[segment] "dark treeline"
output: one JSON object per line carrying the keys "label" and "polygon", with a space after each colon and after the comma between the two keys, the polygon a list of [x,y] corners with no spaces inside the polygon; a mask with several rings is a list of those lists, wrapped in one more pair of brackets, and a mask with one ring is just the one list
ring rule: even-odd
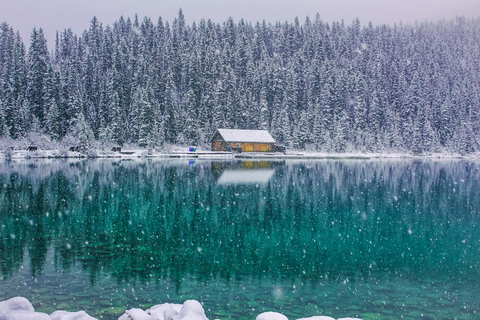
{"label": "dark treeline", "polygon": [[341,22],[326,24],[317,16],[313,21],[267,24],[228,20],[221,24],[203,20],[187,26],[181,11],[171,24],[160,19],[155,23],[147,17],[140,21],[121,18],[111,26],[104,26],[94,17],[89,28],[79,37],[69,29],[58,34],[54,49],[49,51],[42,29],[33,29],[28,50],[19,35],[5,22],[0,27],[0,135],[18,139],[31,133],[46,134],[57,141],[73,135],[83,147],[93,140],[122,145],[127,142],[157,148],[165,143],[204,144],[216,128],[268,129],[279,142],[295,148],[314,146],[320,150],[339,152],[345,151],[408,152],[419,154],[434,152],[458,152],[463,154],[480,151],[480,21],[462,18],[434,23],[388,26],[361,25],[358,20],[348,25]]}

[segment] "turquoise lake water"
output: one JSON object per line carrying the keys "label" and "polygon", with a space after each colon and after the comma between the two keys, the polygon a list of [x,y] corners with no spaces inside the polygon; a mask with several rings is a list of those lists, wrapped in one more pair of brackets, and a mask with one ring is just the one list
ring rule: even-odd
{"label": "turquoise lake water", "polygon": [[22,295],[32,302],[37,311],[48,312],[58,309],[73,311],[86,310],[90,315],[104,319],[117,319],[125,309],[136,307],[145,308],[164,302],[182,303],[187,299],[196,299],[202,303],[209,319],[252,319],[263,311],[279,311],[292,319],[317,315],[371,319],[480,319],[480,161],[387,160],[252,161],[137,160],[40,160],[36,161],[0,162],[0,300]]}

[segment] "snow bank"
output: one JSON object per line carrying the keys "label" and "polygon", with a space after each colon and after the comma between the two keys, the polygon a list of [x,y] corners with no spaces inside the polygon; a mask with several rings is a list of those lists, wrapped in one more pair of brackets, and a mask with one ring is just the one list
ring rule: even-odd
{"label": "snow bank", "polygon": [[[284,315],[280,313],[274,312],[264,312],[256,317],[256,320],[288,320],[288,318]],[[310,317],[302,318],[296,320],[335,320],[334,318],[326,316],[314,316]],[[340,318],[336,320],[361,320],[363,319],[353,318]]]}
{"label": "snow bank", "polygon": [[85,311],[71,312],[61,310],[57,310],[50,315],[51,319],[52,320],[95,320],[97,319],[87,314]]}
{"label": "snow bank", "polygon": [[195,300],[186,300],[183,305],[173,304],[166,303],[154,306],[146,311],[139,309],[134,309],[126,310],[124,314],[117,320],[209,320],[206,316],[203,308],[199,302]]}
{"label": "snow bank", "polygon": [[60,310],[54,312],[50,315],[45,313],[37,312],[36,313],[32,305],[26,298],[22,297],[15,297],[8,300],[0,302],[0,320],[96,320],[96,318],[89,316],[85,311],[71,312]]}
{"label": "snow bank", "polygon": [[47,314],[38,312],[20,311],[13,311],[15,312],[11,312],[4,314],[0,315],[0,320],[51,320],[51,317]]}
{"label": "snow bank", "polygon": [[[117,319],[120,320],[208,320],[208,319],[202,306],[197,300],[186,300],[183,305],[166,303],[164,304],[156,305],[147,310],[138,309],[134,308],[135,309],[126,310],[124,314]],[[260,314],[256,318],[256,320],[289,320],[286,316],[280,313],[274,312],[265,312]],[[298,320],[335,320],[334,318],[323,316],[313,316],[313,317],[297,319]],[[362,319],[350,318],[341,318],[340,320],[360,320]]]}
{"label": "snow bank", "polygon": [[145,311],[149,314],[155,317],[155,319],[161,320],[165,320],[164,316],[164,312],[168,310],[169,315],[175,313],[173,312],[179,313],[183,305],[179,304],[175,304],[165,303],[164,304],[156,305]]}
{"label": "snow bank", "polygon": [[284,315],[280,313],[274,312],[266,312],[259,314],[256,318],[256,320],[288,320],[288,318]]}
{"label": "snow bank", "polygon": [[34,312],[34,309],[32,305],[26,298],[22,297],[17,297],[4,301],[0,302],[0,315],[7,314],[5,313],[12,312],[21,312],[19,311],[28,312]]}
{"label": "snow bank", "polygon": [[[117,320],[208,320],[203,307],[197,300],[186,300],[183,305],[167,303],[156,305],[146,310],[135,308],[127,310]],[[84,312],[86,311],[71,312],[60,310],[56,311],[49,315],[45,313],[35,312],[34,308],[30,302],[25,298],[21,297],[15,297],[0,303],[0,320],[98,320]],[[257,315],[256,320],[289,320],[286,316],[280,313],[274,312],[265,312]],[[335,320],[334,318],[323,316],[313,316],[313,317],[297,319],[298,320]],[[339,320],[362,320],[355,318],[340,318]]]}

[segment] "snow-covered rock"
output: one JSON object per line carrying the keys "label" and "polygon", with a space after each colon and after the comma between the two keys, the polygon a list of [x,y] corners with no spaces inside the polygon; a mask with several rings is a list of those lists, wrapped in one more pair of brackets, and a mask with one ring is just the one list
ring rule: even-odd
{"label": "snow-covered rock", "polygon": [[71,312],[60,310],[56,310],[58,311],[53,312],[50,316],[52,320],[97,320],[97,319],[87,314],[85,311]]}
{"label": "snow-covered rock", "polygon": [[50,315],[43,313],[35,311],[32,305],[26,298],[22,297],[17,297],[1,302],[0,303],[0,320],[97,320],[97,319],[88,315],[85,311],[71,312],[59,310],[54,312]]}
{"label": "snow-covered rock", "polygon": [[22,297],[15,297],[2,302],[1,300],[0,305],[0,315],[3,314],[20,311],[27,312],[33,312],[35,311],[31,303],[26,298]]}
{"label": "snow-covered rock", "polygon": [[164,312],[168,310],[167,314],[178,314],[180,311],[183,305],[181,304],[176,304],[166,303],[162,304],[156,305],[145,311],[149,314],[153,316],[157,319],[160,320],[164,320]]}
{"label": "snow-covered rock", "polygon": [[167,309],[166,311],[165,309],[163,316],[164,320],[177,320],[179,317],[179,313],[177,312],[173,309]]}
{"label": "snow-covered rock", "polygon": [[298,320],[335,320],[334,318],[326,316],[314,316],[310,317],[297,319]]}
{"label": "snow-covered rock", "polygon": [[280,313],[274,312],[266,312],[259,314],[256,318],[256,320],[288,320],[288,318],[284,315]]}
{"label": "snow-covered rock", "polygon": [[117,319],[120,320],[157,320],[157,318],[156,317],[149,314],[145,311],[141,309],[137,308],[131,308],[133,309],[126,310],[124,314]]}
{"label": "snow-covered rock", "polygon": [[126,311],[118,320],[208,320],[208,319],[202,306],[197,300],[186,300],[183,305],[166,303],[154,306],[145,311],[141,309],[131,309]]}
{"label": "snow-covered rock", "polygon": [[204,308],[203,307],[198,301],[194,300],[189,300],[185,301],[179,313],[180,319],[187,320],[185,319],[198,320],[208,320],[208,319],[205,314]]}
{"label": "snow-covered rock", "polygon": [[164,312],[164,320],[208,320],[205,314],[205,312],[202,306],[198,301],[194,300],[186,300],[182,306],[179,313],[174,308],[168,309]]}
{"label": "snow-covered rock", "polygon": [[10,311],[12,312],[5,313],[0,315],[0,320],[51,320],[51,317],[47,314],[38,312],[24,311]]}

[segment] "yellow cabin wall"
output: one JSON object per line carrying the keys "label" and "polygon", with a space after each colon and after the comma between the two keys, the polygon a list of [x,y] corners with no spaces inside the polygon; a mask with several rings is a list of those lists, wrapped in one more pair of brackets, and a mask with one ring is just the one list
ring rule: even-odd
{"label": "yellow cabin wall", "polygon": [[231,142],[217,141],[213,141],[211,145],[212,151],[226,151],[228,145],[229,146],[233,148],[241,148],[242,152],[273,152],[273,145],[275,144],[265,143],[249,143]]}
{"label": "yellow cabin wall", "polygon": [[227,144],[231,146],[231,147],[236,148],[240,147],[242,151],[243,152],[272,152],[273,150],[273,144],[263,143],[239,143],[231,142]]}

